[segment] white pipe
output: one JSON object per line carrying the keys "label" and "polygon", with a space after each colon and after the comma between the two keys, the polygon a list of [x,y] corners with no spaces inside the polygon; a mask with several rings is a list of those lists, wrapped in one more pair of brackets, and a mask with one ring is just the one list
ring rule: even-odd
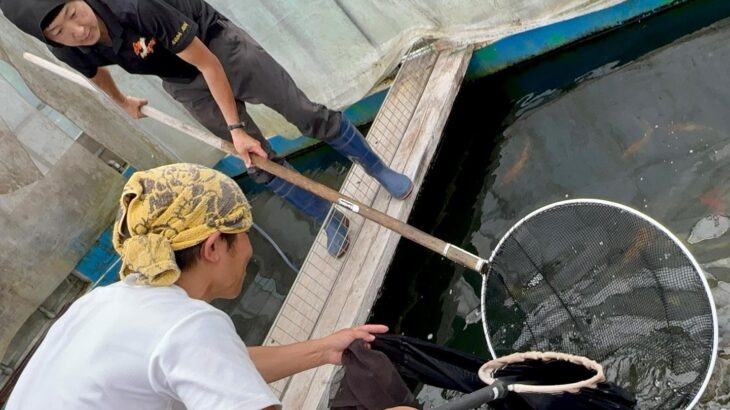
{"label": "white pipe", "polygon": [[30,53],[24,52],[23,57],[28,61],[54,73],[88,89],[96,92],[100,92],[87,78],[77,73]]}
{"label": "white pipe", "polygon": [[[169,126],[208,144],[229,154],[238,155],[232,143],[221,139],[206,131],[194,127],[170,116],[148,105],[144,105],[140,110],[142,114],[159,122]],[[30,53],[24,52],[23,56],[26,60],[58,75],[94,92],[101,93],[97,87],[85,77],[68,69]]]}

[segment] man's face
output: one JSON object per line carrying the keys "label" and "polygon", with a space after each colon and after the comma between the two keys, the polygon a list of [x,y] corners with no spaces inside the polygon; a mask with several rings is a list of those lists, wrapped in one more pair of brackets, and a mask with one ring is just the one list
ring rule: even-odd
{"label": "man's face", "polygon": [[228,251],[228,256],[225,260],[227,276],[227,291],[224,297],[228,299],[236,298],[241,292],[247,266],[250,259],[253,253],[252,247],[247,233],[238,233],[236,239]]}
{"label": "man's face", "polygon": [[43,31],[44,34],[47,39],[60,44],[73,47],[78,46],[90,46],[95,44],[100,40],[101,33],[98,20],[92,8],[84,0],[72,0],[64,5],[59,13]]}

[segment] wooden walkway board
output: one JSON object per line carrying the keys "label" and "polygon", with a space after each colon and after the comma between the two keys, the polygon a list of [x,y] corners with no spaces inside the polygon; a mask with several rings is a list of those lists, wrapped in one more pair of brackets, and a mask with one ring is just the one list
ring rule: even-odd
{"label": "wooden walkway board", "polygon": [[[389,93],[371,128],[367,139],[375,151],[394,169],[405,173],[414,180],[414,193],[404,201],[392,199],[360,166],[353,166],[340,191],[400,220],[407,220],[421,184],[436,149],[471,56],[471,49],[437,51],[425,49],[411,55],[403,64]],[[265,341],[265,345],[278,345],[325,336],[339,329],[365,323],[391,261],[400,236],[344,209],[350,220],[350,250],[343,258],[335,259],[327,255],[325,234],[321,230],[310,251]],[[305,372],[272,384],[272,388],[281,398],[284,408],[311,409],[326,408],[335,366],[327,366]]]}

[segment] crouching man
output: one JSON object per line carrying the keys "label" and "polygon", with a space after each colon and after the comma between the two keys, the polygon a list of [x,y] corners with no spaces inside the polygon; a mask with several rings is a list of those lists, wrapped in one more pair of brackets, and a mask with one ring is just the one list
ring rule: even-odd
{"label": "crouching man", "polygon": [[252,409],[279,408],[279,403],[266,383],[324,364],[339,364],[344,350],[353,340],[373,341],[374,335],[388,330],[383,325],[366,325],[341,331],[320,339],[276,347],[245,347],[228,316],[208,303],[216,298],[235,298],[240,294],[252,248],[247,233],[252,223],[249,203],[236,183],[219,172],[194,164],[175,164],[135,173],[124,187],[113,235],[114,246],[122,260],[119,282],[90,292],[76,301],[52,327],[21,375],[7,405],[7,410],[60,409]]}

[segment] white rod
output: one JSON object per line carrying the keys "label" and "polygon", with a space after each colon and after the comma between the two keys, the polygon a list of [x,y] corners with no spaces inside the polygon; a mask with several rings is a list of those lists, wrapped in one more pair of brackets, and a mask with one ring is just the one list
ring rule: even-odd
{"label": "white rod", "polygon": [[[148,105],[144,105],[140,110],[142,114],[159,122],[165,124],[227,153],[238,156],[232,143],[221,139],[206,131],[201,130],[172,117]],[[23,56],[26,60],[75,83],[88,89],[97,92],[101,92],[87,78],[70,70],[30,53],[24,52]]]}
{"label": "white rod", "polygon": [[81,75],[63,67],[30,53],[24,52],[23,57],[28,61],[54,73],[88,89],[96,92],[100,92],[87,78]]}

